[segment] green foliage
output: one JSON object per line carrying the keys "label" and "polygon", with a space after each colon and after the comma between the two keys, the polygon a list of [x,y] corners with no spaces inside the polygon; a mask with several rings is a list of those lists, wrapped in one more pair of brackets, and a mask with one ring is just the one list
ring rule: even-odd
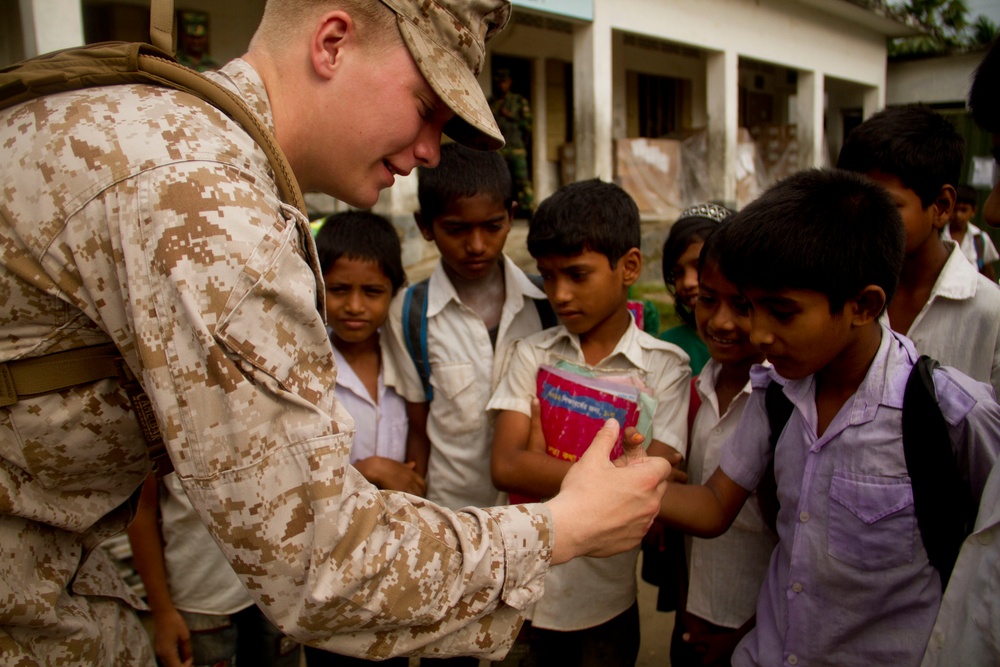
{"label": "green foliage", "polygon": [[985,16],[978,16],[974,21],[970,21],[968,8],[964,0],[905,0],[901,2],[886,3],[882,0],[874,0],[874,4],[880,4],[888,15],[907,22],[915,21],[927,33],[919,36],[890,40],[889,47],[889,56],[918,55],[939,55],[989,45],[998,34],[998,25]]}

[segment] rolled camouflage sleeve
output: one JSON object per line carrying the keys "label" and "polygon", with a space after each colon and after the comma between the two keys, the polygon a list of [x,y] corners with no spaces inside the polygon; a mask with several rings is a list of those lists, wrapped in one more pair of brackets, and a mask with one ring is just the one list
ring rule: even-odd
{"label": "rolled camouflage sleeve", "polygon": [[135,360],[153,402],[177,471],[195,507],[254,598],[281,629],[294,638],[338,652],[374,658],[418,652],[499,657],[509,648],[520,622],[519,610],[540,595],[552,545],[552,519],[543,506],[451,512],[405,494],[379,492],[348,465],[351,442],[350,419],[334,399],[335,369],[326,329],[317,305],[321,279],[305,217],[279,203],[270,189],[258,187],[256,175],[210,161],[189,161],[158,168],[121,184],[92,205],[108,210],[113,200],[123,214],[117,220],[122,257],[123,327],[135,326]]}

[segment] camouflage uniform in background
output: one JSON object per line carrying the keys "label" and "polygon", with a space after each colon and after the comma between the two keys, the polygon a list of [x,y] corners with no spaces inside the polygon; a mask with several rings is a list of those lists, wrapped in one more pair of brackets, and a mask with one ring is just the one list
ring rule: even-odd
{"label": "camouflage uniform in background", "polygon": [[[532,128],[532,117],[528,100],[524,97],[509,90],[504,91],[501,87],[501,95],[491,101],[491,110],[506,143],[499,151],[506,161],[510,170],[515,191],[515,198],[521,212],[530,215],[534,208],[534,194],[529,172],[526,139]],[[510,77],[501,70],[498,74],[498,83],[506,82],[509,89]]]}
{"label": "camouflage uniform in background", "polygon": [[208,18],[206,13],[191,11],[178,11],[178,22],[180,30],[176,59],[181,64],[199,72],[214,71],[219,68],[219,64],[208,52]]}
{"label": "camouflage uniform in background", "polygon": [[[125,85],[53,95],[0,112],[0,145],[4,146],[0,219],[0,362],[114,341],[144,384],[185,490],[252,596],[290,637],[332,650],[375,658],[413,651],[500,656],[513,641],[523,608],[538,598],[551,555],[552,519],[544,505],[450,512],[402,493],[380,493],[348,465],[354,422],[334,398],[335,366],[321,310],[322,280],[306,217],[280,202],[266,156],[247,134],[217,109],[186,94],[157,87]],[[149,470],[144,444],[127,398],[115,380],[104,380],[0,407],[0,655],[4,664],[153,664],[148,638],[131,608],[141,606],[98,543],[123,530],[132,515],[131,502]],[[270,128],[274,123],[262,80],[245,61],[235,60],[212,77],[241,96]]]}

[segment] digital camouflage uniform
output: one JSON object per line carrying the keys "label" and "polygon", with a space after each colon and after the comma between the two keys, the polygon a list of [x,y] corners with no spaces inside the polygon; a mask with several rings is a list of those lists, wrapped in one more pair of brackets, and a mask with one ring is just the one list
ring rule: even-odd
{"label": "digital camouflage uniform", "polygon": [[521,211],[528,213],[534,209],[534,195],[529,172],[525,136],[532,130],[532,118],[528,100],[520,95],[509,91],[491,102],[491,107],[494,117],[506,143],[499,151],[507,163],[513,182],[516,200]]}
{"label": "digital camouflage uniform", "polygon": [[[183,93],[156,87],[127,85],[52,95],[0,112],[0,143],[4,151],[0,207],[0,362],[114,341],[140,377],[154,405],[176,469],[189,496],[252,595],[289,636],[339,652],[374,657],[412,651],[501,655],[515,637],[521,609],[538,597],[551,555],[552,517],[543,505],[450,513],[406,494],[377,492],[348,463],[353,421],[334,399],[335,367],[319,304],[323,284],[306,218],[280,201],[267,159],[247,134],[218,110]],[[0,655],[4,664],[153,664],[148,642],[131,608],[140,605],[97,543],[124,528],[131,515],[129,501],[149,470],[144,445],[123,390],[112,379],[0,407]],[[270,127],[274,126],[263,82],[245,61],[235,60],[212,77],[239,93]]]}

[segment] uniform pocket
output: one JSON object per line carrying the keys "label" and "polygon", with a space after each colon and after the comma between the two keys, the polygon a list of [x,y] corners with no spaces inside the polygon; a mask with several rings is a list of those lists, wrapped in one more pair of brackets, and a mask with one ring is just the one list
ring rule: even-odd
{"label": "uniform pocket", "polygon": [[888,569],[914,560],[916,528],[912,489],[908,479],[866,476],[848,476],[834,472],[830,490],[828,538],[828,553],[836,559],[855,567],[866,570]]}
{"label": "uniform pocket", "polygon": [[431,404],[431,410],[434,415],[446,428],[449,433],[462,434],[475,430],[481,426],[484,415],[485,404],[483,400],[484,391],[477,381],[473,363],[463,362],[461,363],[433,364],[431,370],[431,383],[434,388],[434,398]]}

